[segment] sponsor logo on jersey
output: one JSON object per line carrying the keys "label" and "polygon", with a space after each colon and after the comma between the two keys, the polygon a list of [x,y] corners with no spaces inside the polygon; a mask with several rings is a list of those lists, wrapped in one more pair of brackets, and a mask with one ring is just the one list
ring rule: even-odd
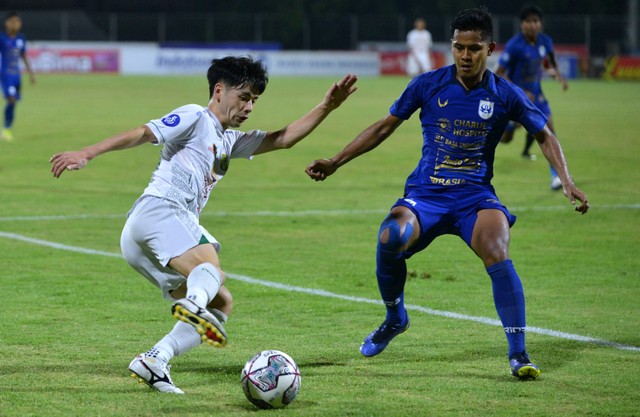
{"label": "sponsor logo on jersey", "polygon": [[180,118],[179,115],[175,114],[171,114],[161,119],[161,120],[163,124],[169,127],[173,127],[177,126],[180,122]]}
{"label": "sponsor logo on jersey", "polygon": [[490,101],[484,100],[480,100],[479,104],[478,113],[479,115],[482,119],[487,120],[491,118],[493,114],[494,107],[494,103]]}
{"label": "sponsor logo on jersey", "polygon": [[442,132],[450,132],[451,130],[451,121],[446,118],[439,118],[437,122],[439,127]]}

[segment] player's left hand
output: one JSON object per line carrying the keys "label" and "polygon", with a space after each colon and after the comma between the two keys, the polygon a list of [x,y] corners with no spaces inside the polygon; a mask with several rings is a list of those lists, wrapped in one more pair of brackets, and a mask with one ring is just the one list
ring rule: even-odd
{"label": "player's left hand", "polygon": [[568,185],[563,185],[563,191],[565,195],[569,200],[572,205],[576,206],[576,200],[582,203],[574,209],[582,214],[586,214],[589,208],[588,200],[586,196],[580,189],[575,186],[576,185],[572,183]]}
{"label": "player's left hand", "polygon": [[49,161],[52,164],[51,171],[55,178],[59,178],[65,170],[78,170],[86,166],[89,160],[82,152],[61,152],[52,156]]}
{"label": "player's left hand", "polygon": [[339,107],[351,94],[357,90],[355,84],[357,80],[357,75],[351,74],[347,74],[339,81],[331,86],[325,95],[324,99],[324,103],[329,109],[333,110]]}
{"label": "player's left hand", "polygon": [[312,162],[305,170],[306,174],[312,179],[316,181],[323,181],[329,176],[333,174],[337,169],[337,168],[330,159],[320,159]]}

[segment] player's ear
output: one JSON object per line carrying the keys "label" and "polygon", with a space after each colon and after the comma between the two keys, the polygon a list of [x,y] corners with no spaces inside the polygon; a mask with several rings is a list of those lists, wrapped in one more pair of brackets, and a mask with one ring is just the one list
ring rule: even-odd
{"label": "player's ear", "polygon": [[488,56],[489,55],[491,55],[494,50],[496,46],[496,43],[494,42],[490,42],[488,46],[489,46]]}
{"label": "player's ear", "polygon": [[213,90],[212,99],[214,99],[217,101],[219,101],[221,95],[224,89],[224,84],[220,83],[216,83],[214,86]]}

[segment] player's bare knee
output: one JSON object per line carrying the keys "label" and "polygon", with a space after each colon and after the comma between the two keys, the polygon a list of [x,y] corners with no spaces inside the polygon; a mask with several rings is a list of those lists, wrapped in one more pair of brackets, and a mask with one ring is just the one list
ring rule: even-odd
{"label": "player's bare knee", "polygon": [[495,245],[490,248],[486,248],[482,251],[478,253],[479,256],[482,260],[485,266],[488,267],[492,265],[509,259],[509,253],[508,248],[503,245]]}

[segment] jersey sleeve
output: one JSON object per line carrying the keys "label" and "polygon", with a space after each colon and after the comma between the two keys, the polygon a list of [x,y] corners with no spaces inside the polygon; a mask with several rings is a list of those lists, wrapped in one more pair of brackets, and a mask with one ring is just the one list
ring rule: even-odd
{"label": "jersey sleeve", "polygon": [[511,119],[523,125],[527,131],[533,134],[540,132],[547,123],[547,118],[529,99],[522,89],[514,85],[513,88],[510,99],[511,105],[510,104]]}
{"label": "jersey sleeve", "polygon": [[551,55],[555,53],[554,51],[554,47],[553,42],[550,36],[545,36],[542,38],[544,43],[547,54],[547,55]]}
{"label": "jersey sleeve", "polygon": [[234,130],[225,130],[225,135],[232,140],[233,143],[230,158],[244,158],[251,159],[254,153],[262,143],[262,142],[266,135],[267,131],[255,130],[245,132]]}
{"label": "jersey sleeve", "polygon": [[199,118],[202,114],[204,110],[201,106],[195,105],[187,105],[178,108],[167,114],[161,118],[149,121],[145,126],[149,127],[156,137],[158,144],[163,144],[180,141],[187,137],[192,133]]}
{"label": "jersey sleeve", "polygon": [[507,42],[503,51],[500,55],[498,62],[500,67],[506,68],[510,68],[512,62],[514,58],[517,54],[517,48],[514,46],[515,42]]}
{"label": "jersey sleeve", "polygon": [[424,82],[424,76],[418,76],[410,82],[397,100],[392,105],[389,110],[390,114],[403,120],[408,120],[416,110],[422,107],[423,100],[422,92],[425,87]]}

